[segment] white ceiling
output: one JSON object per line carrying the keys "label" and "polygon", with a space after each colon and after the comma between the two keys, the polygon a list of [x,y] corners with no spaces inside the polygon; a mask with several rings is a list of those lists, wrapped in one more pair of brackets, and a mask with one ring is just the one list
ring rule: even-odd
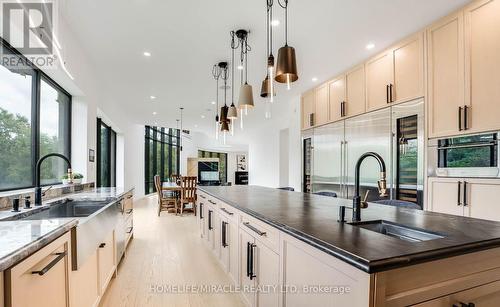
{"label": "white ceiling", "polygon": [[[234,0],[200,0],[196,1],[146,0],[85,0],[68,0],[65,4],[63,13],[75,34],[96,66],[108,97],[123,106],[134,118],[135,123],[152,124],[156,121],[161,125],[175,127],[179,106],[185,107],[184,126],[190,129],[204,131],[213,127],[214,108],[210,103],[215,97],[215,82],[211,75],[212,65],[219,61],[230,59],[229,30],[241,28],[250,29],[249,42],[253,49],[249,56],[249,83],[253,85],[257,108],[252,112],[250,124],[264,120],[263,100],[259,97],[261,81],[265,75],[266,56],[265,51],[265,26],[266,10],[264,1]],[[289,92],[282,86],[278,87],[277,104],[284,104],[292,97],[313,86],[312,77],[317,77],[321,82],[359,62],[401,38],[412,33],[469,1],[462,0],[289,0],[289,45],[296,48],[299,73],[300,78]],[[281,20],[281,25],[275,28],[274,55],[283,43],[284,20],[282,11],[276,3],[275,18]],[[377,46],[369,52],[364,46],[371,41]],[[152,56],[148,58],[142,55],[145,50],[151,52]],[[149,95],[153,95],[158,98],[151,103]],[[151,115],[153,111],[159,112],[156,116]]]}

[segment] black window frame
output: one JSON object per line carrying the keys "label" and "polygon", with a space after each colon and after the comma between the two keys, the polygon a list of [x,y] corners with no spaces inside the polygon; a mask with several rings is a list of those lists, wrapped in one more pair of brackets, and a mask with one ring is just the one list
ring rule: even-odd
{"label": "black window frame", "polygon": [[[101,118],[97,118],[96,125],[97,129],[96,136],[96,187],[116,187],[116,139],[117,133],[113,130],[111,126],[106,124]],[[101,129],[103,126],[106,130],[108,143],[106,144],[107,150],[106,150],[108,165],[107,164],[108,172],[108,176],[107,180],[110,184],[107,186],[102,186],[102,180],[100,175],[101,167],[102,167],[101,162]]]}
{"label": "black window frame", "polygon": [[[42,79],[48,84],[69,97],[68,103],[67,114],[64,115],[68,122],[66,123],[68,128],[66,132],[65,138],[67,141],[65,145],[65,151],[68,158],[71,162],[72,128],[72,95],[41,70],[21,53],[17,49],[13,47],[6,41],[0,37],[0,50],[4,49],[9,51],[9,53],[22,59],[22,62],[26,64],[33,72],[31,90],[31,127],[32,149],[31,159],[32,171],[32,178],[31,185],[15,187],[11,187],[4,189],[0,188],[0,192],[34,188],[36,184],[36,164],[40,156],[40,114],[41,98],[40,94],[41,82]],[[50,183],[40,185],[42,186],[48,186],[60,184],[63,182],[61,181]]]}
{"label": "black window frame", "polygon": [[[173,174],[180,174],[180,155],[181,151],[180,138],[180,129],[159,127],[146,125],[145,127],[144,158],[144,182],[145,194],[156,192],[156,188],[154,184],[154,180],[150,173],[153,175],[160,175],[161,181],[166,181]],[[172,157],[174,152],[176,153],[175,158],[175,170],[173,170],[173,161]],[[160,164],[158,167],[158,146],[160,149]],[[167,161],[165,159],[165,152],[169,153]],[[165,170],[168,170],[167,174],[165,176]]]}

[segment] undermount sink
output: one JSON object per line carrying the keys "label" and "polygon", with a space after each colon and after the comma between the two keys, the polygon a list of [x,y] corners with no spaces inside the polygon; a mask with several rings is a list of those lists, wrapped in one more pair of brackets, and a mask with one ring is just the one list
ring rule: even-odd
{"label": "undermount sink", "polygon": [[63,200],[51,205],[47,208],[39,212],[31,214],[20,219],[25,220],[35,220],[55,218],[78,217],[85,217],[89,216],[97,211],[102,208],[110,202],[109,200],[81,200],[65,199]]}
{"label": "undermount sink", "polygon": [[436,239],[445,238],[442,235],[424,230],[425,229],[411,228],[400,224],[392,223],[387,221],[381,220],[376,220],[374,221],[364,221],[360,222],[350,223],[350,225],[362,228],[376,232],[403,240],[411,242],[419,242],[432,240]]}

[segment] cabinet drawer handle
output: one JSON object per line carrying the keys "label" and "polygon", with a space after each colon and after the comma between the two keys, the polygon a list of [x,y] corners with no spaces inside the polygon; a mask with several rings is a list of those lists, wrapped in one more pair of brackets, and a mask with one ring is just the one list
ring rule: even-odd
{"label": "cabinet drawer handle", "polygon": [[393,95],[393,85],[392,82],[389,86],[389,98],[390,96],[389,100],[391,103],[394,102]]}
{"label": "cabinet drawer handle", "polygon": [[213,200],[208,200],[208,202],[215,205],[217,203],[212,201]]}
{"label": "cabinet drawer handle", "polygon": [[250,245],[250,272],[249,276],[250,280],[253,280],[256,276],[254,270],[254,249],[256,246],[256,244],[252,243]]}
{"label": "cabinet drawer handle", "polygon": [[468,111],[469,107],[468,106],[464,106],[464,130],[468,130],[469,129],[468,124]]}
{"label": "cabinet drawer handle", "polygon": [[134,196],[132,195],[128,195],[127,198],[128,199],[132,198]]}
{"label": "cabinet drawer handle", "polygon": [[211,230],[213,229],[212,224],[212,210],[209,210],[208,213],[208,229]]}
{"label": "cabinet drawer handle", "polygon": [[207,198],[203,195],[199,194],[200,197],[204,199],[205,199]]}
{"label": "cabinet drawer handle", "polygon": [[133,232],[133,227],[129,227],[129,231],[128,229],[127,234],[129,234]]}
{"label": "cabinet drawer handle", "polygon": [[199,217],[201,219],[205,218],[204,217],[203,214],[203,206],[204,204],[200,202]]}
{"label": "cabinet drawer handle", "polygon": [[130,209],[125,213],[130,214],[133,212],[133,209]]}
{"label": "cabinet drawer handle", "polygon": [[104,248],[106,245],[106,243],[101,243],[99,246],[99,248]]}
{"label": "cabinet drawer handle", "polygon": [[62,259],[66,256],[67,252],[65,251],[60,253],[56,253],[54,254],[58,256],[48,264],[42,270],[38,271],[32,271],[32,274],[36,274],[42,276],[45,274],[53,267]]}
{"label": "cabinet drawer handle", "polygon": [[247,259],[246,266],[247,264],[246,269],[247,272],[246,273],[247,277],[250,277],[250,255],[251,243],[249,242],[247,242],[247,256],[246,261]]}
{"label": "cabinet drawer handle", "polygon": [[224,208],[221,208],[221,212],[222,211],[229,215],[233,215],[233,213],[228,211]]}
{"label": "cabinet drawer handle", "polygon": [[243,225],[244,225],[248,228],[255,232],[260,236],[265,236],[266,234],[266,232],[263,232],[253,226],[248,222],[244,222]]}
{"label": "cabinet drawer handle", "polygon": [[462,205],[461,200],[461,181],[458,181],[458,187],[457,202],[457,206],[461,206]]}
{"label": "cabinet drawer handle", "polygon": [[462,131],[463,130],[462,125],[462,107],[459,107],[458,112],[458,119],[459,131]]}
{"label": "cabinet drawer handle", "polygon": [[228,246],[227,241],[227,222],[223,221],[222,224],[222,247],[226,248]]}
{"label": "cabinet drawer handle", "polygon": [[386,103],[390,103],[389,98],[389,85],[386,85]]}
{"label": "cabinet drawer handle", "polygon": [[463,184],[463,207],[468,206],[467,196],[468,192],[467,194],[467,188],[468,182],[464,181]]}

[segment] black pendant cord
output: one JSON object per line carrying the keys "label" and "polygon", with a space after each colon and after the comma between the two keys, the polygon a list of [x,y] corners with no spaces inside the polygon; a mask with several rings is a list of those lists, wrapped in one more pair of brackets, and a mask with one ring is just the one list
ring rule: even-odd
{"label": "black pendant cord", "polygon": [[[271,57],[272,56],[273,44],[273,35],[272,26],[268,26],[269,32],[269,49],[268,53]],[[272,22],[273,18],[273,10],[272,5],[273,7],[273,0],[268,0],[269,12],[269,24]]]}
{"label": "black pendant cord", "polygon": [[231,70],[232,68],[231,77],[231,99],[232,103],[231,106],[234,106],[234,51],[235,49],[233,48],[234,44],[234,34],[232,34],[231,49]]}
{"label": "black pendant cord", "polygon": [[269,44],[270,42],[270,11],[269,0],[266,0],[267,7],[266,22],[266,40],[267,38],[266,45],[266,52],[269,56],[270,52]]}
{"label": "black pendant cord", "polygon": [[282,0],[284,4],[282,4],[280,0],[278,0],[278,2],[281,7],[285,9],[285,46],[288,46],[288,13],[287,9],[288,7],[288,0]]}
{"label": "black pendant cord", "polygon": [[[245,56],[245,84],[248,84],[248,51]],[[245,48],[247,48],[248,47],[247,40],[245,40]]]}
{"label": "black pendant cord", "polygon": [[213,68],[212,73],[213,76],[216,81],[216,121],[217,119],[219,114],[218,113],[218,99],[219,79],[221,75],[221,69],[218,64],[215,64]]}

